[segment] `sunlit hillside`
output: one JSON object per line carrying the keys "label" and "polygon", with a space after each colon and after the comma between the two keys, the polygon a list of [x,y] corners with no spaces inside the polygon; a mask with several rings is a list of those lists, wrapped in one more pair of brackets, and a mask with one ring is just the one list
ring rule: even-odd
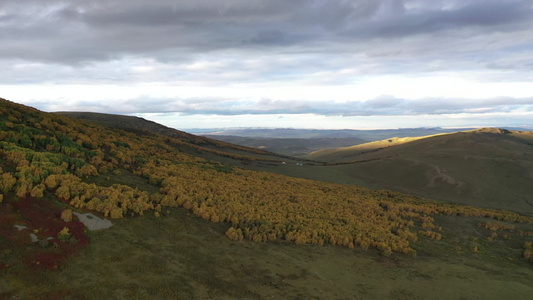
{"label": "sunlit hillside", "polygon": [[533,131],[518,131],[490,128],[481,129],[433,136],[397,139],[393,138],[378,142],[337,149],[318,151],[311,154],[309,158],[330,162],[328,167],[342,173],[346,180],[353,179],[368,186],[397,190],[435,199],[484,207],[507,209],[526,214],[533,215],[533,203],[530,198],[533,193]]}

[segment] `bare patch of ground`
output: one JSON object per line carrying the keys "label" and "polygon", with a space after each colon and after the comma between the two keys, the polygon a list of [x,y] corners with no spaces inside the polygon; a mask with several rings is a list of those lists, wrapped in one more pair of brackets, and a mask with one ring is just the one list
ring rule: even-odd
{"label": "bare patch of ground", "polygon": [[81,222],[90,230],[92,231],[97,230],[110,228],[113,225],[111,221],[106,219],[102,219],[90,213],[80,214],[82,213],[73,212],[73,214],[77,216],[80,221]]}
{"label": "bare patch of ground", "polygon": [[458,187],[459,188],[465,185],[464,184],[464,183],[455,179],[451,176],[447,174],[446,174],[445,170],[442,170],[438,167],[436,165],[434,169],[427,172],[427,175],[429,179],[429,184],[428,182],[427,187],[435,187],[435,180],[439,180],[447,184],[454,185]]}

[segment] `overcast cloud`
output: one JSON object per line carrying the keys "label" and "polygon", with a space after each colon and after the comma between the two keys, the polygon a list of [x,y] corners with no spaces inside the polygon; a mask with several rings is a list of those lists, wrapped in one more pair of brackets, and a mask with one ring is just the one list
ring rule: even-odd
{"label": "overcast cloud", "polygon": [[[175,121],[171,125],[186,128],[212,125],[217,116],[225,120],[221,125],[231,125],[226,116],[244,120],[250,115],[262,115],[262,123],[249,126],[286,127],[288,118],[301,118],[310,124],[300,126],[329,128],[341,123],[334,118],[343,118],[342,126],[364,126],[365,117],[374,121],[382,115],[383,127],[446,126],[464,119],[464,125],[505,126],[510,119],[515,124],[532,125],[533,113],[533,0],[356,0],[352,1],[320,0],[247,0],[145,1],[135,0],[81,1],[32,0],[20,1],[0,0],[0,67],[4,71],[0,83],[0,97],[46,110],[84,110],[130,114],[160,113],[171,114],[177,119],[187,115],[197,115],[197,123]],[[393,123],[391,116],[417,116],[428,116],[426,120],[411,118],[413,124]],[[209,116],[210,122],[201,122]]]}

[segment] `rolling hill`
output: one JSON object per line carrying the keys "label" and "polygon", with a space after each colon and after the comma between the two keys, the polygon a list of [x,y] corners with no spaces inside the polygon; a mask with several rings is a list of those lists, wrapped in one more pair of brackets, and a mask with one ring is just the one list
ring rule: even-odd
{"label": "rolling hill", "polygon": [[376,141],[394,136],[400,137],[423,136],[434,134],[439,134],[457,131],[452,129],[434,128],[414,128],[359,130],[343,129],[325,130],[327,129],[302,129],[286,128],[264,129],[240,128],[242,129],[215,129],[204,132],[198,128],[198,134],[209,138],[243,146],[257,148],[284,155],[303,158],[312,152],[320,150],[346,147]]}
{"label": "rolling hill", "polygon": [[99,113],[87,112],[55,112],[58,114],[86,121],[109,128],[126,130],[126,131],[141,135],[154,134],[162,135],[176,139],[182,142],[183,150],[189,151],[193,151],[195,155],[202,156],[204,151],[211,154],[210,158],[232,158],[237,160],[252,161],[275,161],[280,162],[280,159],[287,159],[289,157],[259,149],[233,144],[218,140],[211,139],[206,137],[194,135],[165,126],[139,117],[120,115]]}
{"label": "rolling hill", "polygon": [[312,152],[308,157],[312,159],[330,162],[326,168],[334,168],[348,178],[352,178],[361,184],[377,188],[391,189],[445,201],[494,208],[507,209],[533,216],[533,201],[530,197],[533,193],[533,131],[515,131],[491,128],[414,138],[395,138],[349,147]]}
{"label": "rolling hill", "polygon": [[[252,149],[223,144],[170,131],[162,134],[140,128],[118,128],[38,110],[0,99],[0,259],[0,299],[130,299],[134,298],[183,299],[340,299],[361,298],[384,299],[470,298],[510,297],[518,299],[531,295],[533,218],[509,211],[443,203],[396,192],[315,181],[246,169],[243,161],[270,163],[269,167],[315,172],[326,166],[311,165],[289,166]],[[95,231],[82,222],[88,219],[113,225]],[[434,286],[445,287],[443,292],[435,297]]]}

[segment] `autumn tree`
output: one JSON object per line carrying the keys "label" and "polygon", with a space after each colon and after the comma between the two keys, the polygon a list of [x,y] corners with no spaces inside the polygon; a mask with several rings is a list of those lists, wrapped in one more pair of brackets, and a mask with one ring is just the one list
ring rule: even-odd
{"label": "autumn tree", "polygon": [[523,257],[530,262],[533,263],[533,249],[532,242],[525,242],[523,248],[524,248]]}
{"label": "autumn tree", "polygon": [[18,180],[9,173],[3,173],[0,177],[0,189],[4,194],[10,191],[15,185],[17,181]]}
{"label": "autumn tree", "polygon": [[19,198],[23,198],[27,196],[26,195],[30,193],[33,188],[33,183],[29,180],[25,178],[20,178],[22,179],[18,180],[18,186],[16,189],[16,194]]}
{"label": "autumn tree", "polygon": [[62,210],[60,218],[65,222],[71,222],[73,218],[73,215],[72,210],[68,209]]}
{"label": "autumn tree", "polygon": [[59,232],[57,234],[58,239],[61,241],[69,241],[71,237],[71,235],[70,231],[68,227],[63,227],[63,229]]}
{"label": "autumn tree", "polygon": [[41,183],[42,184],[35,185],[32,189],[30,193],[31,196],[34,197],[38,198],[43,197],[44,194],[43,194],[45,187],[45,185]]}

